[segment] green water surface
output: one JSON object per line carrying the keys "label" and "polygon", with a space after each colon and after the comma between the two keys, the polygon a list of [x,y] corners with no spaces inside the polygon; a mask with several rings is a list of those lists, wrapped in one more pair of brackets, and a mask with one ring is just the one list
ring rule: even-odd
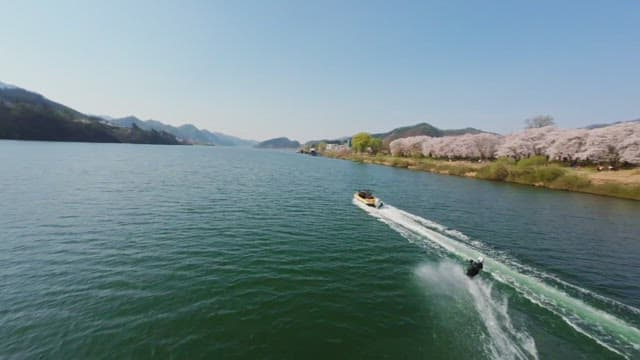
{"label": "green water surface", "polygon": [[[370,188],[391,206],[448,228],[444,236],[482,251],[503,264],[521,264],[520,272],[535,276],[550,286],[560,287],[545,274],[576,286],[562,290],[636,329],[640,321],[634,309],[640,306],[640,202],[488,182],[281,152],[237,148],[0,141],[0,358],[137,358],[322,359],[347,358],[436,359],[499,358],[590,359],[619,358],[618,354],[588,335],[576,330],[558,314],[524,296],[519,290],[486,274],[470,285],[464,285],[461,260],[414,234],[404,234],[352,204],[352,193],[359,188]],[[512,330],[495,331],[490,323],[491,316],[500,323],[511,322]],[[616,348],[630,359],[639,355],[632,345]]]}

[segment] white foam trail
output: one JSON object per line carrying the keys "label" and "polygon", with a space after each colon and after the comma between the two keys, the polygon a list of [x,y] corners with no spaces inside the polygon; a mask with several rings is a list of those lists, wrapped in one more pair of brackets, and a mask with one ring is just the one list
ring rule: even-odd
{"label": "white foam trail", "polygon": [[420,223],[434,230],[443,232],[453,237],[466,243],[476,249],[482,251],[501,262],[530,274],[532,274],[539,278],[550,280],[560,286],[571,289],[589,297],[597,300],[608,305],[613,306],[626,312],[630,312],[636,315],[640,315],[640,309],[636,308],[632,306],[604,296],[561,279],[554,275],[546,273],[525,265],[519,263],[500,252],[490,249],[483,243],[474,239],[473,240],[458,230],[450,229],[440,224],[419,217],[412,214],[406,213]]}
{"label": "white foam trail", "polygon": [[489,273],[497,280],[510,286],[534,303],[558,315],[569,325],[611,351],[628,358],[640,356],[640,331],[623,320],[573,297],[561,290],[545,283],[539,278],[519,272],[517,267],[493,258],[470,245],[442,234],[448,229],[444,226],[401,210],[387,204],[379,209],[368,207],[354,200],[354,204],[367,212],[414,242],[418,238],[422,238],[425,245],[445,250],[450,254],[463,259],[476,258],[482,255],[485,259],[485,272]]}
{"label": "white foam trail", "polygon": [[464,241],[469,241],[469,238],[458,230],[449,229],[444,232],[454,237]]}
{"label": "white foam trail", "polygon": [[525,274],[530,275],[542,281],[546,280],[550,282],[556,287],[564,289],[569,289],[584,296],[589,300],[593,300],[609,307],[618,312],[624,314],[629,313],[640,317],[640,309],[608,297],[604,296],[561,279],[554,275],[536,269],[518,262],[502,252],[497,251],[490,248],[480,241],[470,239],[460,232],[464,237],[454,236],[459,239],[466,239],[471,247],[488,255],[495,260],[507,265]]}
{"label": "white foam trail", "polygon": [[485,344],[487,352],[495,359],[537,359],[538,355],[533,338],[525,332],[516,330],[508,313],[508,303],[505,298],[499,299],[494,297],[491,285],[481,279],[476,279],[472,281],[464,275],[460,266],[446,260],[436,265],[425,264],[418,267],[415,272],[419,279],[428,284],[428,288],[447,292],[456,291],[452,295],[456,297],[460,295],[457,288],[462,288],[469,294],[487,332],[490,340]]}

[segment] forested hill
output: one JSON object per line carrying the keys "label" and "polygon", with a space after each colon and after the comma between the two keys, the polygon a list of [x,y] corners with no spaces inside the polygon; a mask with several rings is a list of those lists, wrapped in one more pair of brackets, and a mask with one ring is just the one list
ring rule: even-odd
{"label": "forested hill", "polygon": [[272,139],[270,139],[259,143],[255,146],[258,148],[284,149],[293,148],[298,148],[302,145],[298,141],[292,140],[285,137],[281,137]]}
{"label": "forested hill", "polygon": [[124,118],[114,119],[106,119],[112,124],[121,127],[131,128],[135,123],[140,129],[151,130],[164,131],[174,135],[178,138],[193,144],[201,144],[227,146],[253,146],[258,142],[247,140],[217,132],[213,132],[205,129],[198,129],[196,126],[189,124],[182,125],[177,127],[154,120],[141,120],[134,116],[129,116]]}
{"label": "forested hill", "polygon": [[457,129],[443,130],[433,126],[433,125],[426,123],[420,123],[415,125],[396,128],[388,132],[371,135],[373,136],[382,139],[385,147],[392,141],[396,139],[414,136],[423,136],[439,137],[457,135],[482,133],[484,131],[470,127],[462,129]]}
{"label": "forested hill", "polygon": [[[399,127],[387,132],[381,133],[377,133],[370,135],[376,138],[381,139],[385,148],[388,148],[390,142],[396,139],[417,136],[425,136],[438,137],[458,135],[469,134],[475,134],[484,133],[484,131],[469,127],[461,129],[454,129],[444,130],[427,123],[420,123],[411,126]],[[348,142],[351,137],[349,136],[338,139],[330,140],[315,140],[307,142],[306,144],[312,146],[316,145],[321,142],[338,144]]]}
{"label": "forested hill", "polygon": [[149,131],[134,127],[127,129],[110,125],[100,118],[83,114],[69,107],[52,101],[39,94],[17,87],[0,82],[0,139],[31,140],[91,142],[135,143],[150,144],[166,144],[173,145],[182,144],[173,135],[160,131]]}

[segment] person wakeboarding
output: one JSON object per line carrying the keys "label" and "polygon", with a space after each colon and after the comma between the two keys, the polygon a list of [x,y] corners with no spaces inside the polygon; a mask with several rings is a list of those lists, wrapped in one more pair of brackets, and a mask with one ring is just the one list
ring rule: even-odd
{"label": "person wakeboarding", "polygon": [[483,268],[483,257],[478,257],[478,259],[474,261],[475,260],[471,259],[469,261],[470,264],[466,271],[466,275],[472,278],[478,274]]}

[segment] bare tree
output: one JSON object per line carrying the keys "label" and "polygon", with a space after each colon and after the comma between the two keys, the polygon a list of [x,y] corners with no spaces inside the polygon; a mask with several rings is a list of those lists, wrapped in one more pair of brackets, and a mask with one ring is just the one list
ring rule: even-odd
{"label": "bare tree", "polygon": [[532,118],[529,118],[525,120],[526,126],[526,128],[530,129],[533,128],[538,128],[555,125],[555,123],[554,118],[550,115],[539,115]]}

